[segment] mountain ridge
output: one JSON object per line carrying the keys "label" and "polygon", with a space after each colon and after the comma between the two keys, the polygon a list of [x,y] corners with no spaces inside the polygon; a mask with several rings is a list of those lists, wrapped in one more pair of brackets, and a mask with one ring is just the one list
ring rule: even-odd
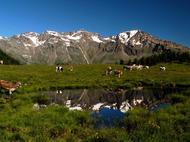
{"label": "mountain ridge", "polygon": [[121,60],[127,60],[145,56],[149,56],[154,54],[158,54],[163,52],[166,50],[170,50],[178,52],[190,51],[189,48],[173,42],[156,38],[149,34],[143,31],[139,30],[134,30],[122,32],[114,36],[104,37],[97,33],[94,33],[83,30],[80,30],[72,32],[68,32],[46,31],[41,33],[31,32],[27,32],[12,36],[13,37],[0,37],[0,50],[13,58],[18,61],[22,64],[55,64],[70,63],[81,64],[104,63],[117,63]]}

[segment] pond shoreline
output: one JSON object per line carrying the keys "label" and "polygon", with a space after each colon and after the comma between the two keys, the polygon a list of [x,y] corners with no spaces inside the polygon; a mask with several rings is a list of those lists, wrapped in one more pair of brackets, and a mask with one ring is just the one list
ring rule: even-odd
{"label": "pond shoreline", "polygon": [[190,84],[174,84],[170,83],[166,84],[158,84],[160,83],[150,84],[144,83],[140,82],[142,83],[130,84],[130,86],[119,85],[113,86],[106,86],[108,85],[104,86],[56,86],[44,87],[40,87],[35,91],[40,91],[55,90],[70,89],[107,89],[111,88],[116,89],[116,88],[125,89],[132,89],[137,87],[152,88],[174,88],[172,89],[179,88],[189,88],[190,86]]}

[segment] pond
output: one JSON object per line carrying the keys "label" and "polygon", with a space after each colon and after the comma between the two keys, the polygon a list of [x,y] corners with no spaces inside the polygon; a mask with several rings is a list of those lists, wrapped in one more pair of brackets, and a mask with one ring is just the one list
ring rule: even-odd
{"label": "pond", "polygon": [[128,90],[126,89],[69,89],[63,90],[49,91],[41,92],[40,91],[41,95],[48,96],[48,100],[45,104],[53,104],[64,105],[67,107],[71,110],[81,110],[98,111],[102,109],[102,108],[106,108],[114,110],[118,110],[124,113],[128,111],[129,109],[133,109],[135,107],[141,107],[151,110],[149,111],[154,111],[170,104],[170,101],[167,96],[169,94],[177,92],[178,90],[174,88],[167,88],[163,89],[157,88],[148,88],[139,87]]}
{"label": "pond", "polygon": [[37,92],[43,97],[49,98],[44,102],[36,102],[36,104],[39,104],[43,109],[44,105],[49,105],[53,104],[62,105],[67,107],[71,110],[78,110],[82,111],[83,110],[90,111],[92,116],[98,120],[96,126],[99,127],[109,126],[114,126],[114,123],[117,122],[119,123],[124,117],[124,115],[127,111],[136,107],[141,107],[149,110],[150,111],[154,111],[168,107],[170,104],[169,94],[179,92],[179,89],[173,88],[149,88],[138,87],[131,89],[119,89],[121,88],[113,89],[70,89],[51,91]]}

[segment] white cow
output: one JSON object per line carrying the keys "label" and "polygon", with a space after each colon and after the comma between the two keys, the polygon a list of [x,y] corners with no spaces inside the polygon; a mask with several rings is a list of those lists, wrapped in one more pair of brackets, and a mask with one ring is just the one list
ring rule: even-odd
{"label": "white cow", "polygon": [[149,69],[151,67],[147,66],[144,66],[145,69]]}
{"label": "white cow", "polygon": [[160,66],[160,71],[165,71],[166,69],[166,67],[164,66]]}
{"label": "white cow", "polygon": [[4,64],[3,60],[0,60],[0,64]]}
{"label": "white cow", "polygon": [[136,67],[137,70],[142,70],[143,69],[143,65],[139,65],[137,66]]}
{"label": "white cow", "polygon": [[138,65],[134,64],[132,65],[130,70],[134,70],[132,69],[138,70],[142,70],[143,69],[143,65]]}
{"label": "white cow", "polygon": [[124,70],[129,69],[130,71],[135,70],[142,70],[144,68],[149,69],[149,66],[146,66],[133,64],[133,65],[130,66],[128,65],[123,66],[123,68]]}

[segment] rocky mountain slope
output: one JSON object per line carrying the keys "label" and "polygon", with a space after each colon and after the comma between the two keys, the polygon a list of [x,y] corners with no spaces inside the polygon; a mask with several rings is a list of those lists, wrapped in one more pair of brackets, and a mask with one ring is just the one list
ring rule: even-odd
{"label": "rocky mountain slope", "polygon": [[125,60],[132,59],[137,57],[148,56],[161,53],[167,50],[171,50],[183,52],[184,50],[189,52],[189,48],[184,47],[175,43],[169,41],[157,39],[149,34],[139,30],[135,30],[119,33],[118,35],[105,38],[96,33],[92,33],[84,30],[80,30],[75,32],[63,32],[47,31],[40,34],[39,33],[29,32],[18,35],[13,36],[9,38],[4,37],[0,37],[0,50],[11,57],[18,61],[22,64],[52,64],[73,63],[80,64],[103,63],[117,63],[121,60]]}

